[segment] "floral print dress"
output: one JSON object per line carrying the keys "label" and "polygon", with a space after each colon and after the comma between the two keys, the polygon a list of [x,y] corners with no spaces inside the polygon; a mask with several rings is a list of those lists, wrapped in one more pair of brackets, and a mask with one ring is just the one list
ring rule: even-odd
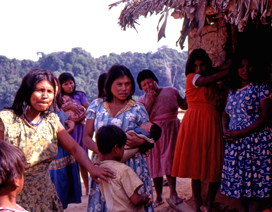
{"label": "floral print dress", "polygon": [[[240,198],[244,197],[249,198],[253,197],[262,198],[270,197],[272,186],[271,158],[272,160],[272,129],[266,126],[265,128],[233,142],[226,141],[225,148],[224,162],[222,174],[221,189],[221,193],[234,198]],[[253,83],[235,91],[229,91],[228,100],[225,110],[230,119],[229,126],[229,130],[240,130],[252,124],[260,115],[260,102],[266,98],[271,98],[271,91],[267,84],[264,83],[260,85]]]}
{"label": "floral print dress", "polygon": [[[144,123],[149,121],[148,115],[143,105],[130,99],[126,106],[117,113],[115,117],[111,117],[109,111],[109,106],[108,102],[104,102],[100,99],[95,99],[90,105],[87,110],[86,115],[86,119],[94,119],[94,131],[98,130],[101,126],[110,125],[110,124],[115,125],[119,127],[125,131],[129,128],[139,126]],[[125,163],[127,165],[131,167],[135,171],[139,178],[143,181],[144,185],[139,189],[139,193],[145,192],[146,194],[150,193],[152,197],[152,184],[150,175],[146,159],[143,154],[138,152]],[[88,205],[87,212],[95,212],[99,211],[102,212],[106,212],[107,210],[105,201],[102,197],[99,187],[93,180],[90,184]],[[144,209],[147,212],[154,212],[153,206]]]}
{"label": "floral print dress", "polygon": [[16,202],[28,211],[33,212],[64,211],[54,186],[51,180],[48,167],[50,163],[57,155],[58,147],[57,137],[59,117],[54,113],[50,113],[47,117],[46,116],[36,129],[30,126],[24,118],[16,116],[12,111],[8,110],[0,111],[0,118],[5,126],[4,135],[4,140],[7,142],[16,146],[22,150],[26,156],[27,164],[24,175],[24,187],[17,197]]}

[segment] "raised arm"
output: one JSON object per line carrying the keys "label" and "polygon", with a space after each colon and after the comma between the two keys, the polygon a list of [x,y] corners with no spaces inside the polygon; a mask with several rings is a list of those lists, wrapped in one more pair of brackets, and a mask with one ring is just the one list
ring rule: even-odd
{"label": "raised arm", "polygon": [[209,84],[212,83],[219,81],[225,77],[229,74],[229,67],[231,63],[231,61],[229,60],[222,65],[217,68],[218,70],[218,72],[208,76],[201,76],[196,80],[195,85],[201,87],[199,86],[204,86]]}
{"label": "raised arm", "polygon": [[83,148],[79,146],[77,142],[70,136],[60,122],[58,124],[58,132],[57,137],[58,135],[59,146],[61,147],[70,154],[74,156],[75,160],[81,165],[84,166],[89,173],[93,180],[97,183],[99,183],[98,177],[108,182],[107,177],[111,177],[114,178],[114,174],[110,169],[106,168],[102,168],[94,165],[90,160],[87,154],[83,149]]}

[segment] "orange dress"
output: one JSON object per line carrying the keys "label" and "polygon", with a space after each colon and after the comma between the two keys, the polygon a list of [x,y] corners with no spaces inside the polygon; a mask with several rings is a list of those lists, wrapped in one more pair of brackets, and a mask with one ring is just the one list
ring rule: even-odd
{"label": "orange dress", "polygon": [[210,182],[217,182],[221,180],[221,174],[223,163],[223,147],[224,149],[222,134],[222,130],[221,117],[217,109],[216,105],[219,98],[218,94],[214,92],[212,87],[200,86],[202,87],[196,87],[193,83],[194,74],[189,74],[186,79],[186,93],[188,108],[182,120],[178,135],[174,157],[172,172],[172,176],[177,177],[197,179],[203,180],[207,180]]}

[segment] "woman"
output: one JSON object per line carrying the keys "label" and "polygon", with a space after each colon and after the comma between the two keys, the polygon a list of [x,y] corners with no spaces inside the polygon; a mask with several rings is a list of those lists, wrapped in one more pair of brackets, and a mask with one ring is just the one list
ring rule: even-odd
{"label": "woman", "polygon": [[157,194],[157,198],[154,203],[154,208],[164,203],[162,195],[163,181],[163,176],[166,175],[170,190],[170,198],[174,204],[178,204],[182,202],[182,199],[177,195],[176,188],[176,178],[171,176],[173,160],[173,158],[176,142],[180,122],[177,117],[178,113],[178,108],[187,109],[187,105],[186,100],[182,99],[177,89],[170,87],[159,87],[157,78],[153,72],[147,69],[138,72],[137,81],[140,90],[142,90],[146,93],[137,100],[144,105],[150,117],[150,121],[155,123],[161,127],[162,131],[160,139],[155,143],[154,148],[151,149],[149,157],[147,158],[151,176],[153,179],[155,189]]}
{"label": "woman", "polygon": [[59,121],[58,116],[54,113],[50,112],[55,102],[56,87],[53,73],[47,70],[35,69],[24,76],[21,85],[16,94],[12,106],[6,110],[0,112],[0,138],[20,148],[25,154],[27,161],[27,166],[24,175],[25,183],[22,191],[17,197],[17,202],[29,211],[63,211],[62,206],[50,177],[48,167],[50,163],[57,155],[57,146],[59,145],[76,159],[79,163],[85,167],[96,182],[98,177],[105,180],[108,175],[113,177],[113,173],[108,169],[103,169],[93,165],[84,151],[73,139],[67,132]]}
{"label": "woman", "polygon": [[[134,80],[129,70],[124,65],[115,64],[108,70],[105,85],[105,95],[106,101],[102,102],[98,101],[93,101],[86,113],[87,120],[84,135],[84,143],[86,147],[94,152],[99,154],[96,143],[92,139],[94,132],[101,126],[112,124],[119,126],[122,130],[126,131],[127,128],[136,126],[149,121],[148,119],[148,115],[143,105],[132,100],[132,96],[135,90],[135,85]],[[152,186],[148,167],[144,155],[138,152],[128,160],[125,163],[133,169],[144,183],[144,185],[140,189],[140,193],[152,194]],[[105,202],[103,202],[99,188],[95,183],[92,183],[89,195],[89,199],[87,211],[100,211],[104,212],[107,211]],[[139,147],[141,149],[148,143],[143,140],[132,133],[127,135],[127,145],[131,148]],[[153,205],[145,209],[147,211],[154,211]]]}
{"label": "woman", "polygon": [[263,81],[259,81],[258,77],[263,76],[262,72],[258,71],[258,76],[256,75],[255,68],[252,63],[253,59],[248,55],[244,53],[237,53],[231,67],[231,74],[230,89],[223,119],[223,127],[224,137],[226,141],[225,146],[225,151],[221,187],[221,193],[233,198],[240,198],[241,212],[258,212],[262,211],[263,199],[271,196],[272,186],[272,175],[271,171],[272,149],[272,129],[266,125],[270,119],[271,91],[270,87]]}
{"label": "woman", "polygon": [[[59,77],[59,81],[61,89],[61,94],[63,95],[61,96],[66,95],[70,97],[70,101],[75,101],[77,105],[73,104],[65,104],[66,106],[60,108],[65,112],[71,109],[74,113],[78,113],[79,117],[80,118],[74,119],[70,119],[75,122],[75,127],[71,135],[83,149],[87,152],[87,150],[83,143],[82,137],[83,139],[84,126],[81,122],[85,119],[85,113],[82,113],[77,106],[81,105],[86,109],[88,108],[89,104],[85,94],[84,93],[80,91],[76,91],[76,85],[74,77],[69,73],[62,73]],[[88,175],[87,171],[84,167],[80,165],[80,173],[84,183],[86,194],[87,196],[88,192]]]}
{"label": "woman", "polygon": [[[221,71],[215,73],[211,60],[206,52],[202,49],[195,49],[189,56],[186,66],[185,75],[186,73],[186,96],[188,105],[188,109],[184,116],[179,130],[174,157],[174,161],[172,171],[172,176],[192,179],[192,190],[194,198],[196,211],[200,211],[200,206],[203,211],[211,211],[216,194],[220,185],[222,165],[223,165],[223,145],[221,117],[217,107],[219,96],[219,90],[216,82],[220,80],[228,74],[227,64],[219,68]],[[209,181],[209,188],[207,198],[204,206],[201,196],[201,181],[205,180]]]}
{"label": "woman", "polygon": [[[60,147],[58,147],[58,153],[56,157],[50,164],[49,167],[50,175],[51,179],[54,184],[59,197],[64,209],[66,209],[69,203],[81,203],[81,185],[79,173],[78,169],[78,165],[73,156]],[[56,102],[55,112],[58,116],[62,124],[65,128],[69,134],[74,130],[75,124],[72,120],[68,120],[65,112],[61,109],[59,109],[61,106],[59,83],[56,78]]]}

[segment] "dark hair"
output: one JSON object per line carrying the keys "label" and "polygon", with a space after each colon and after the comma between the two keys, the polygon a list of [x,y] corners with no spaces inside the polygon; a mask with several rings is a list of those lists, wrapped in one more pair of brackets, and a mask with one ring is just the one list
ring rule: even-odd
{"label": "dark hair", "polygon": [[[30,107],[30,99],[32,94],[35,90],[37,84],[42,81],[46,80],[51,84],[54,89],[54,96],[55,94],[56,85],[54,79],[56,78],[54,74],[51,71],[42,69],[33,69],[33,70],[27,73],[23,78],[20,86],[15,96],[13,103],[11,107],[5,107],[5,109],[9,109],[13,110],[15,114],[19,116],[23,114],[24,111],[29,104]],[[49,111],[53,111],[53,110],[55,106],[55,97],[52,104],[45,110],[47,111],[41,111],[42,115],[46,115]]]}
{"label": "dark hair", "polygon": [[161,136],[161,129],[156,123],[152,122],[151,121],[152,125],[150,129],[150,137],[154,139],[155,143]]}
{"label": "dark hair", "polygon": [[150,70],[149,69],[145,69],[141,71],[140,71],[137,76],[137,79],[136,80],[140,90],[142,90],[141,82],[145,80],[145,79],[149,79],[150,78],[157,82],[158,84],[158,79],[154,73]]}
{"label": "dark hair", "polygon": [[14,177],[21,178],[24,172],[25,168],[27,164],[25,156],[22,150],[17,147],[2,140],[0,140],[0,192],[4,190],[14,179]]}
{"label": "dark hair", "polygon": [[74,85],[74,89],[72,93],[72,97],[76,92],[76,83],[74,78],[73,75],[67,72],[63,72],[65,73],[60,74],[58,79],[60,84],[60,86],[61,94],[64,95],[66,94],[62,87],[62,84],[68,81],[68,80],[72,80],[73,81],[75,86]]}
{"label": "dark hair", "polygon": [[103,98],[105,95],[104,89],[105,85],[105,83],[107,75],[106,73],[103,73],[99,75],[97,83],[98,91],[98,98]]}
{"label": "dark hair", "polygon": [[194,73],[195,71],[195,62],[196,60],[200,60],[203,62],[206,67],[206,69],[203,75],[206,76],[213,74],[215,70],[212,66],[212,62],[209,56],[206,52],[206,51],[200,48],[198,49],[194,49],[189,56],[187,61],[186,63],[185,70],[185,74],[186,76],[191,73]]}
{"label": "dark hair", "polygon": [[244,59],[248,60],[253,69],[252,73],[251,78],[250,77],[251,82],[255,82],[259,84],[260,83],[265,82],[269,80],[270,79],[266,77],[265,73],[261,73],[264,71],[262,70],[258,70],[258,73],[256,73],[256,62],[257,62],[253,53],[249,51],[241,50],[239,50],[234,53],[234,54],[231,61],[230,72],[229,79],[230,77],[229,86],[232,91],[234,91],[241,87],[241,78],[239,77],[238,70],[241,66],[241,63],[243,59]]}
{"label": "dark hair", "polygon": [[105,96],[107,101],[110,102],[113,100],[113,95],[111,91],[111,87],[114,81],[118,78],[126,76],[130,78],[132,85],[131,93],[130,94],[127,99],[131,99],[135,91],[135,84],[134,79],[129,69],[126,67],[122,65],[118,64],[114,64],[108,71],[107,73],[107,77],[105,83]]}
{"label": "dark hair", "polygon": [[116,145],[121,148],[122,146],[126,144],[126,135],[122,129],[114,125],[106,125],[108,126],[103,126],[98,129],[96,133],[96,141],[98,148],[99,152],[102,154],[106,154],[111,152],[113,147]]}

